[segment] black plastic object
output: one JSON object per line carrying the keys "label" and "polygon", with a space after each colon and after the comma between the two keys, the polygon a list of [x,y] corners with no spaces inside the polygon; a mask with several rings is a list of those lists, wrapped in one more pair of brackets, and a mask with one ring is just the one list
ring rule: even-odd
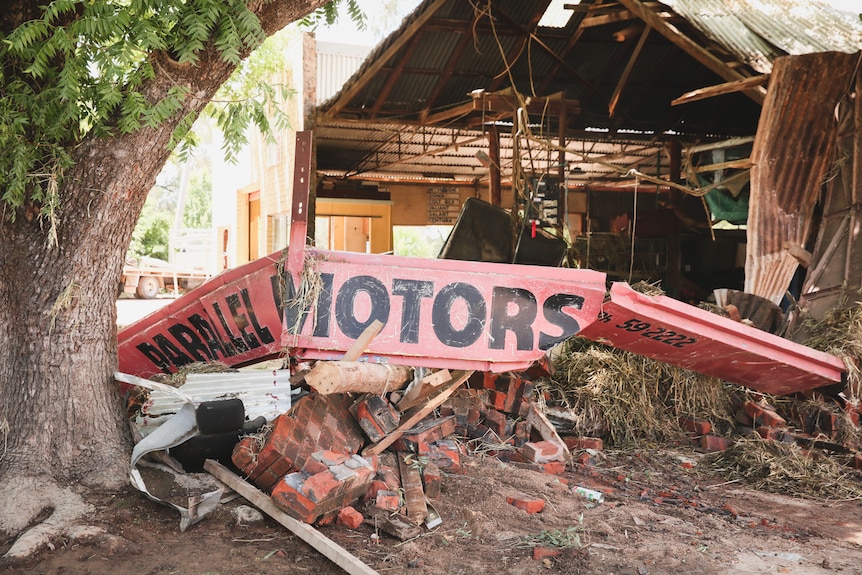
{"label": "black plastic object", "polygon": [[535,229],[535,237],[531,226],[528,221],[519,234],[517,246],[513,263],[520,264],[559,267],[562,263],[568,249],[566,242],[561,238],[547,233],[540,228]]}
{"label": "black plastic object", "polygon": [[244,405],[241,399],[237,398],[217,400],[203,402],[196,408],[196,420],[198,429],[202,435],[215,434],[239,430],[243,425],[245,418]]}
{"label": "black plastic object", "polygon": [[170,448],[169,453],[182,464],[184,470],[189,473],[204,472],[203,465],[206,459],[214,459],[225,465],[232,466],[231,461],[232,451],[243,433],[237,428],[232,431],[214,434],[198,435],[191,438],[180,445]]}
{"label": "black plastic object", "polygon": [[170,455],[180,462],[186,472],[191,473],[204,472],[203,465],[206,459],[213,459],[233,469],[231,458],[232,452],[240,437],[258,432],[266,423],[266,418],[262,415],[253,420],[243,422],[241,428],[219,433],[197,435],[183,443],[170,449]]}
{"label": "black plastic object", "polygon": [[450,259],[482,262],[511,263],[513,250],[514,224],[508,212],[478,198],[472,197],[467,199],[438,257],[440,259]]}

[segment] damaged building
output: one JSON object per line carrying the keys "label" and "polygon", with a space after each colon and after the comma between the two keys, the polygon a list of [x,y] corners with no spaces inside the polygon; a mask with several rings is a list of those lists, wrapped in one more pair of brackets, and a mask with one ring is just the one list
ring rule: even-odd
{"label": "damaged building", "polygon": [[[139,378],[167,376],[194,364],[218,361],[235,369],[278,357],[285,363],[272,377],[301,394],[267,413],[266,423],[245,433],[246,411],[212,432],[232,438],[214,456],[247,481],[194,454],[190,466],[202,466],[248,498],[264,497],[293,520],[318,525],[337,522],[356,528],[367,519],[402,541],[436,525],[441,473],[456,473],[469,444],[515,466],[554,475],[601,449],[603,439],[623,442],[609,421],[574,413],[586,395],[547,386],[572,364],[556,363],[572,336],[700,374],[748,390],[731,394],[726,420],[709,421],[704,406],[685,402],[656,382],[673,404],[673,425],[705,452],[727,449],[733,424],[769,439],[781,436],[808,445],[827,442],[853,465],[862,460],[845,433],[859,422],[856,357],[809,346],[813,322],[860,300],[857,199],[862,171],[860,105],[862,26],[859,16],[812,2],[586,0],[568,4],[554,20],[548,14],[549,2],[426,0],[366,60],[336,94],[306,115],[306,127],[291,143],[291,211],[271,215],[267,255],[217,277],[119,334],[121,376],[125,384],[152,386]],[[403,226],[448,226],[436,259],[394,256],[393,230]],[[780,414],[760,399],[769,394],[839,397],[817,416]],[[201,422],[199,404],[179,432],[158,445],[176,451]],[[541,511],[544,500],[512,495],[510,504],[530,514]],[[575,485],[571,491],[601,504],[601,492]],[[137,407],[142,420],[158,416],[148,398]],[[663,295],[630,288],[637,283],[662,286]],[[263,185],[248,201],[262,201],[268,192]],[[696,307],[711,298],[713,311]]]}

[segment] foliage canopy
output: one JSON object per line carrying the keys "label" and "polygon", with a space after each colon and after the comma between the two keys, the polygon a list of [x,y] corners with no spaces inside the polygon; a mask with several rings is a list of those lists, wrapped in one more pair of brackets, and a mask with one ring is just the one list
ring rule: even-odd
{"label": "foliage canopy", "polygon": [[[11,209],[3,212],[14,219],[17,208],[32,202],[47,216],[56,209],[63,171],[72,164],[72,150],[87,137],[103,137],[157,126],[181,111],[184,98],[193,97],[184,86],[177,84],[152,101],[145,92],[146,82],[154,78],[161,59],[153,55],[168,56],[175,64],[195,66],[206,47],[214,44],[224,61],[238,65],[243,54],[258,47],[266,36],[258,19],[243,0],[54,0],[42,8],[38,17],[0,34],[0,201]],[[245,127],[253,123],[266,134],[271,129],[266,113],[279,93],[273,89],[264,89],[247,99],[211,109],[228,142],[227,151],[235,150],[244,136]],[[334,0],[312,18],[332,19],[342,5],[360,23],[362,18],[355,0]],[[174,148],[186,138],[195,119],[190,114],[177,124],[170,145]]]}

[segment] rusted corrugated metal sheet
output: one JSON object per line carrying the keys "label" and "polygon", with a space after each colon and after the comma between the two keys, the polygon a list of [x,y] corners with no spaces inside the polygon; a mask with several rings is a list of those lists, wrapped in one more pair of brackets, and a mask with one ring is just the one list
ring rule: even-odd
{"label": "rusted corrugated metal sheet", "polygon": [[808,318],[820,322],[829,311],[854,306],[862,299],[860,292],[862,288],[862,227],[858,207],[862,199],[862,119],[862,99],[858,95],[862,94],[862,71],[857,68],[855,82],[856,98],[841,98],[836,111],[838,119],[837,143],[834,156],[837,167],[833,177],[829,178],[822,218],[812,256],[812,264],[807,274],[799,302],[798,311],[794,310],[791,321],[791,332],[797,341],[802,341],[806,336],[801,320]]}
{"label": "rusted corrugated metal sheet", "polygon": [[818,198],[832,159],[836,125],[834,114],[836,103],[848,93],[850,79],[859,56],[832,52],[780,58],[776,61],[752,151],[751,196],[748,223],[748,250],[745,273],[745,291],[780,303],[799,264],[785,248],[785,242],[804,247],[809,239],[814,205]]}

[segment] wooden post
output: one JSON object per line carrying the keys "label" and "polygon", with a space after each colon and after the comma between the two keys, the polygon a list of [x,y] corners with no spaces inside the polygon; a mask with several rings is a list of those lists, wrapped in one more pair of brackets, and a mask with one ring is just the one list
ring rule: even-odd
{"label": "wooden post", "polygon": [[500,141],[499,132],[495,124],[491,124],[488,129],[489,143],[489,156],[490,160],[489,173],[489,180],[490,202],[492,205],[500,207],[502,203],[501,186],[500,159]]}

